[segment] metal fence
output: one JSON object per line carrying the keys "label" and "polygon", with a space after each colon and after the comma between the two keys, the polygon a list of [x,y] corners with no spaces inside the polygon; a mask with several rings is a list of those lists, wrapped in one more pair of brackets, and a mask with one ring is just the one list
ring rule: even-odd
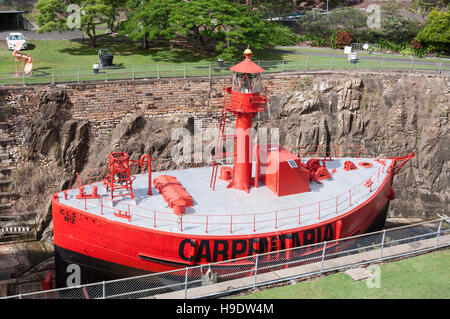
{"label": "metal fence", "polygon": [[[98,81],[148,79],[154,79],[174,77],[218,76],[228,75],[232,73],[229,68],[236,63],[230,62],[224,62],[220,65],[216,63],[193,63],[138,65],[133,65],[110,69],[101,69],[98,73],[94,73],[92,69],[84,68],[61,70],[34,70],[31,76],[21,74],[17,76],[12,73],[0,73],[0,85],[23,85],[53,83],[63,83],[67,82],[78,83],[93,81]],[[418,60],[413,57],[408,61],[394,58],[378,57],[360,57],[358,63],[351,64],[346,57],[338,56],[327,57],[302,55],[301,59],[293,61],[286,60],[270,61],[254,61],[268,72],[280,73],[291,71],[304,71],[349,70],[374,71],[379,72],[390,71],[413,72],[425,72],[438,75],[450,75],[450,61],[442,60]]]}
{"label": "metal fence", "polygon": [[24,299],[102,299],[169,298],[198,298],[213,297],[256,287],[324,273],[401,257],[446,247],[450,246],[450,220],[442,218],[438,220],[402,227],[326,242],[311,245],[259,254],[224,262],[219,262],[201,266],[188,267],[173,271],[152,274],[130,278],[96,283],[79,286],[11,296],[5,298]]}

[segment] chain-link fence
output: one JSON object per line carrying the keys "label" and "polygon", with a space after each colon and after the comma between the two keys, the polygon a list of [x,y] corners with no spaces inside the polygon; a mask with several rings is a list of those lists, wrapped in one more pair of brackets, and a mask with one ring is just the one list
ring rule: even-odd
{"label": "chain-link fence", "polygon": [[324,273],[377,262],[450,246],[450,219],[443,219],[407,226],[305,246],[269,252],[252,256],[199,266],[182,268],[178,270],[152,274],[79,286],[11,296],[5,298],[26,299],[93,299],[98,298],[105,299],[118,298],[122,299],[149,298],[190,298],[213,297],[256,287]]}
{"label": "chain-link fence", "polygon": [[[140,65],[129,65],[118,68],[110,68],[100,69],[97,74],[91,69],[85,68],[58,70],[37,70],[30,75],[9,73],[0,73],[0,85],[21,85],[70,82],[79,83],[93,81],[98,81],[148,79],[177,77],[218,76],[231,74],[230,68],[235,62],[222,62],[220,63],[191,63]],[[361,56],[357,63],[350,63],[347,57],[337,56],[326,57],[313,55],[302,56],[297,60],[253,61],[269,72],[307,71],[346,70],[377,71],[425,72],[437,75],[450,75],[450,61],[445,60],[417,59],[412,57],[408,60],[397,58],[366,56]]]}

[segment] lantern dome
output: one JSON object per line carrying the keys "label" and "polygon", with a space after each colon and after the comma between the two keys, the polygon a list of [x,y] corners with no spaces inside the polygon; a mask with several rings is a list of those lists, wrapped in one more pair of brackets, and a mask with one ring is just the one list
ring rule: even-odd
{"label": "lantern dome", "polygon": [[253,62],[250,58],[251,53],[253,52],[251,50],[247,48],[244,52],[245,58],[243,61],[231,67],[230,70],[234,72],[243,73],[261,73],[265,70]]}

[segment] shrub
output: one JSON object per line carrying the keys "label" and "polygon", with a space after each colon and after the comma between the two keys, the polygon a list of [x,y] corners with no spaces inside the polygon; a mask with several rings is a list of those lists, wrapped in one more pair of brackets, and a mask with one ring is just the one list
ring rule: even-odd
{"label": "shrub", "polygon": [[351,45],[353,42],[353,38],[350,32],[341,30],[336,31],[335,40],[334,44],[336,48],[342,49],[346,46],[351,46]]}

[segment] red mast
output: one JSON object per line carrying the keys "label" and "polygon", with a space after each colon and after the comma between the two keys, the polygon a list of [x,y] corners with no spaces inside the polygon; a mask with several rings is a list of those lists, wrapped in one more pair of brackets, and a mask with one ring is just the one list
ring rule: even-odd
{"label": "red mast", "polygon": [[253,54],[249,48],[244,51],[245,58],[242,62],[230,68],[233,73],[233,82],[232,87],[226,87],[226,95],[231,94],[231,97],[227,96],[224,103],[224,109],[233,113],[236,117],[235,140],[234,165],[233,168],[232,179],[228,187],[246,191],[249,192],[250,187],[253,182],[251,178],[252,168],[252,160],[250,156],[252,136],[252,121],[256,113],[267,110],[267,96],[262,91],[261,80],[260,76],[264,69],[252,62],[249,55]]}

